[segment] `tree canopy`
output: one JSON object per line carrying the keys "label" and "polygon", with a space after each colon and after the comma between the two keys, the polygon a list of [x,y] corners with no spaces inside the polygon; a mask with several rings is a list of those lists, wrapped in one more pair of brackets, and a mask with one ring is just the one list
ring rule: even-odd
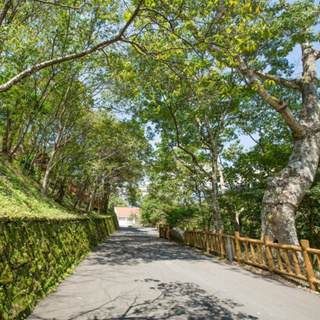
{"label": "tree canopy", "polygon": [[[195,224],[205,228],[237,230],[253,236],[269,235],[273,241],[298,244],[298,237],[307,233],[314,243],[319,243],[319,230],[314,226],[319,217],[316,201],[320,147],[317,60],[320,56],[317,46],[319,39],[319,7],[313,0],[285,1],[200,0],[82,1],[3,0],[0,6],[0,59],[1,63],[0,90],[0,126],[1,152],[6,159],[19,161],[27,174],[32,175],[41,183],[43,196],[52,196],[59,202],[71,201],[74,208],[88,213],[94,209],[107,212],[111,199],[121,195],[132,205],[142,205],[145,223],[167,220],[170,224],[183,226]],[[244,135],[251,138],[254,145],[249,151],[243,148],[238,138]],[[301,70],[296,68],[294,53],[301,55]],[[157,139],[153,154],[148,139]],[[143,179],[147,182],[147,190],[140,190]],[[309,228],[303,227],[307,220]]]}

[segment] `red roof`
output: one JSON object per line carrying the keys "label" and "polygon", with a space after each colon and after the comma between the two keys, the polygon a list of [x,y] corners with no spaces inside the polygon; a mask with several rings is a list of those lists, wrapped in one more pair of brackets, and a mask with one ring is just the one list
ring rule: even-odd
{"label": "red roof", "polygon": [[115,207],[114,210],[117,216],[125,217],[129,217],[132,214],[140,215],[140,208],[136,207]]}

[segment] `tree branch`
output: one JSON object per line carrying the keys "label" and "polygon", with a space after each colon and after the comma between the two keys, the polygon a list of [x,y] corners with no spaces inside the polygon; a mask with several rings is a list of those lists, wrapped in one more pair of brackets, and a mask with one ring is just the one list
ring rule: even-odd
{"label": "tree branch", "polygon": [[181,144],[180,137],[179,127],[175,116],[173,111],[171,105],[169,105],[169,110],[172,117],[172,119],[174,123],[176,134],[176,139],[178,148],[183,151],[188,155],[189,155],[194,163],[199,169],[202,173],[204,173],[208,178],[208,173],[199,162],[197,158],[194,153],[191,152]]}
{"label": "tree branch", "polygon": [[292,112],[288,106],[288,101],[279,99],[273,96],[268,92],[267,92],[265,88],[261,83],[260,78],[254,73],[252,69],[248,67],[242,58],[238,55],[236,58],[238,62],[238,68],[241,74],[249,80],[251,84],[262,99],[262,100],[268,104],[281,115],[286,123],[289,127],[295,139],[300,139],[304,136],[305,132],[303,127],[296,119]]}
{"label": "tree branch", "polygon": [[5,92],[11,89],[15,85],[25,78],[30,76],[45,68],[65,62],[70,61],[84,57],[94,52],[104,48],[116,42],[120,41],[126,31],[130,26],[133,22],[137,15],[144,1],[145,0],[141,0],[130,18],[123,28],[121,30],[118,35],[117,35],[111,39],[102,42],[90,48],[84,50],[78,53],[73,54],[57,58],[42,62],[31,67],[23,71],[17,75],[12,78],[8,81],[0,86],[0,93]]}
{"label": "tree branch", "polygon": [[12,4],[13,0],[6,0],[6,2],[4,4],[0,14],[0,26],[2,25],[5,18]]}
{"label": "tree branch", "polygon": [[33,0],[34,2],[38,2],[46,5],[57,6],[64,7],[70,9],[77,10],[82,9],[80,8],[84,5],[82,4],[78,7],[76,7],[64,4],[56,3],[47,1],[39,0]]}
{"label": "tree branch", "polygon": [[291,80],[286,79],[258,70],[256,70],[252,68],[252,71],[257,75],[262,78],[270,80],[273,80],[275,83],[280,84],[280,85],[290,89],[300,90],[301,89],[302,81],[300,78]]}
{"label": "tree branch", "polygon": [[[239,54],[235,58],[238,63],[238,69],[241,74],[250,81],[251,85],[254,86],[257,92],[264,102],[265,102],[269,105],[281,115],[289,127],[295,139],[300,139],[304,136],[305,132],[303,127],[295,118],[291,111],[288,107],[288,102],[284,100],[280,100],[268,93],[262,84],[259,77],[252,69],[247,66],[245,62]],[[210,52],[213,57],[223,54],[225,50],[229,50],[226,48],[221,48],[215,44],[207,43],[208,48]],[[204,42],[202,36],[195,22],[191,21],[190,22],[189,28],[196,40],[200,42]],[[294,82],[279,79],[271,79],[275,81],[277,80],[279,84],[290,86],[290,88],[299,89],[301,88],[296,85],[300,82],[298,79]],[[180,12],[182,13],[184,19],[188,20],[187,16],[184,12]],[[166,3],[164,5],[171,9],[175,9],[170,5]],[[265,73],[264,76],[268,76]],[[263,74],[259,75],[262,77]]]}

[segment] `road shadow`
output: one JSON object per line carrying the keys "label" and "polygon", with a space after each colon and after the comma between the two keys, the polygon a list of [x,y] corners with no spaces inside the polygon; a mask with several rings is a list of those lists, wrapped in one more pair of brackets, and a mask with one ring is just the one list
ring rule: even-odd
{"label": "road shadow", "polygon": [[211,255],[207,255],[202,252],[189,247],[172,243],[164,239],[158,239],[156,229],[146,228],[121,228],[98,246],[82,263],[83,265],[92,266],[106,265],[115,266],[123,265],[130,266],[137,265],[141,263],[150,263],[156,261],[174,260],[203,261],[205,260],[215,264],[223,264],[225,268],[231,271],[243,274],[252,278],[262,278],[266,281],[282,286],[286,285],[267,276],[243,269],[239,267],[218,259],[218,257]]}
{"label": "road shadow", "polygon": [[172,260],[195,260],[197,261],[206,259],[206,257],[187,248],[181,247],[177,248],[177,246],[171,243],[166,240],[157,238],[155,230],[148,229],[128,228],[121,228],[97,247],[86,259],[85,262],[88,265],[104,265],[106,264],[111,266],[120,265],[136,265],[140,263],[150,263],[155,261]]}

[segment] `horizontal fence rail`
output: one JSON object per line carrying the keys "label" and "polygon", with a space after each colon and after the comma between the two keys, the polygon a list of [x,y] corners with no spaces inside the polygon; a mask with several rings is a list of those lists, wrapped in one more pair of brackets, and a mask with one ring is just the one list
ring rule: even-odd
{"label": "horizontal fence rail", "polygon": [[[195,229],[189,230],[185,228],[184,235],[184,244],[210,253],[217,254],[230,260],[234,260],[238,262],[254,266],[271,272],[288,276],[309,282],[310,288],[314,290],[320,290],[320,250],[310,248],[308,240],[301,240],[301,247],[297,246],[281,244],[271,242],[268,236],[264,237],[264,240],[260,240],[241,237],[238,231],[234,236],[226,235],[221,231],[217,233],[207,231],[200,231]],[[170,226],[160,225],[158,227],[159,237],[166,239],[170,241]]]}

